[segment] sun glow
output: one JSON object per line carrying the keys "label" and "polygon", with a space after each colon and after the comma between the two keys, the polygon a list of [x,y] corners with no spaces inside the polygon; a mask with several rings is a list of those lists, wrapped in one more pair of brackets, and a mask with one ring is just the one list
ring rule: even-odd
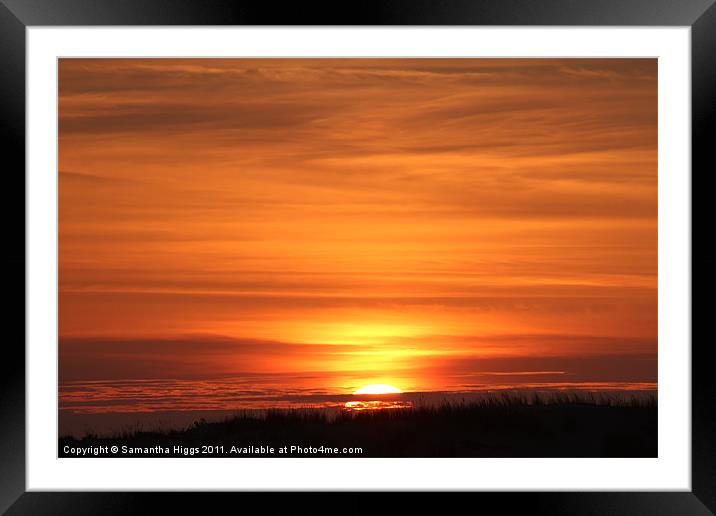
{"label": "sun glow", "polygon": [[386,384],[372,384],[363,387],[355,391],[353,394],[361,395],[362,394],[383,394],[402,393],[403,391],[393,386]]}

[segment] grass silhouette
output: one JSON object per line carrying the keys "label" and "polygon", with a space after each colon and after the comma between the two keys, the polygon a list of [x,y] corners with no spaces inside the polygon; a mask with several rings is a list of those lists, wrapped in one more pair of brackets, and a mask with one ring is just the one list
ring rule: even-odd
{"label": "grass silhouette", "polygon": [[[182,449],[207,445],[224,448],[222,452],[192,455],[202,457],[212,456],[237,457],[226,453],[231,446],[242,447],[252,446],[278,449],[285,446],[339,448],[362,448],[357,454],[301,452],[287,454],[269,453],[250,453],[251,457],[324,457],[328,456],[375,457],[657,457],[657,398],[565,393],[547,396],[522,396],[510,395],[488,396],[483,399],[431,405],[421,404],[405,409],[330,412],[317,408],[274,409],[261,412],[243,411],[216,423],[198,420],[185,429],[162,431],[126,431],[106,437],[89,434],[79,439],[68,436],[59,438],[59,457],[68,457],[65,447],[111,446],[142,448],[161,446],[171,450],[162,456],[186,456],[172,449],[176,446]],[[152,453],[137,453],[134,457],[157,456]]]}

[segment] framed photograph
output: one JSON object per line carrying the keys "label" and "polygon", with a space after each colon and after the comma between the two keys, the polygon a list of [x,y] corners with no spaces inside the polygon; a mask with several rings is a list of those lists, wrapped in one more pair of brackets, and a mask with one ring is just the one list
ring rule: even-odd
{"label": "framed photograph", "polygon": [[0,0],[2,116],[10,187],[25,213],[25,223],[8,225],[26,272],[7,274],[26,304],[11,303],[9,320],[23,335],[8,339],[3,383],[2,508],[10,513],[131,513],[165,492],[202,492],[180,508],[202,507],[217,492],[286,491],[471,491],[514,510],[571,514],[710,514],[716,510],[713,387],[707,343],[692,338],[692,170],[712,171],[716,79],[716,8],[713,1],[613,1],[357,2],[352,13],[321,3],[274,8],[253,2],[145,2]]}

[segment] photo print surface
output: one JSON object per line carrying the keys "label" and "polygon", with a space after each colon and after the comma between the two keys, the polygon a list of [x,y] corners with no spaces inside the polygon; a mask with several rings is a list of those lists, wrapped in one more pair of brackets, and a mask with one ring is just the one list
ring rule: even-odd
{"label": "photo print surface", "polygon": [[59,59],[59,320],[58,365],[59,455],[65,457],[657,457],[657,60],[653,59],[323,58],[145,59],[71,59]]}

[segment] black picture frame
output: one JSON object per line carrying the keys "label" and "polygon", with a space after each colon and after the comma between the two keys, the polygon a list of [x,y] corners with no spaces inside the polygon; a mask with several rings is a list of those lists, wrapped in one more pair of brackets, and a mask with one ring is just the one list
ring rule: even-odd
{"label": "black picture frame", "polygon": [[[716,169],[716,72],[716,0],[352,0],[348,2],[287,2],[281,3],[233,0],[0,0],[0,109],[3,174],[6,190],[4,206],[5,236],[6,329],[13,329],[4,342],[0,380],[0,509],[10,514],[123,514],[148,511],[150,502],[160,498],[164,512],[180,506],[184,512],[208,508],[208,495],[233,505],[239,495],[245,508],[247,494],[215,493],[198,495],[154,493],[53,493],[25,492],[25,324],[25,275],[21,272],[25,259],[25,226],[16,219],[25,206],[25,29],[32,26],[133,25],[466,25],[619,26],[689,26],[691,30],[692,116],[692,181],[697,174],[705,176]],[[713,514],[716,510],[716,385],[711,372],[710,342],[692,338],[692,492],[548,493],[479,493],[480,504],[497,503],[503,510],[528,509],[529,513],[572,514]],[[358,510],[362,502],[356,501],[351,510]]]}

